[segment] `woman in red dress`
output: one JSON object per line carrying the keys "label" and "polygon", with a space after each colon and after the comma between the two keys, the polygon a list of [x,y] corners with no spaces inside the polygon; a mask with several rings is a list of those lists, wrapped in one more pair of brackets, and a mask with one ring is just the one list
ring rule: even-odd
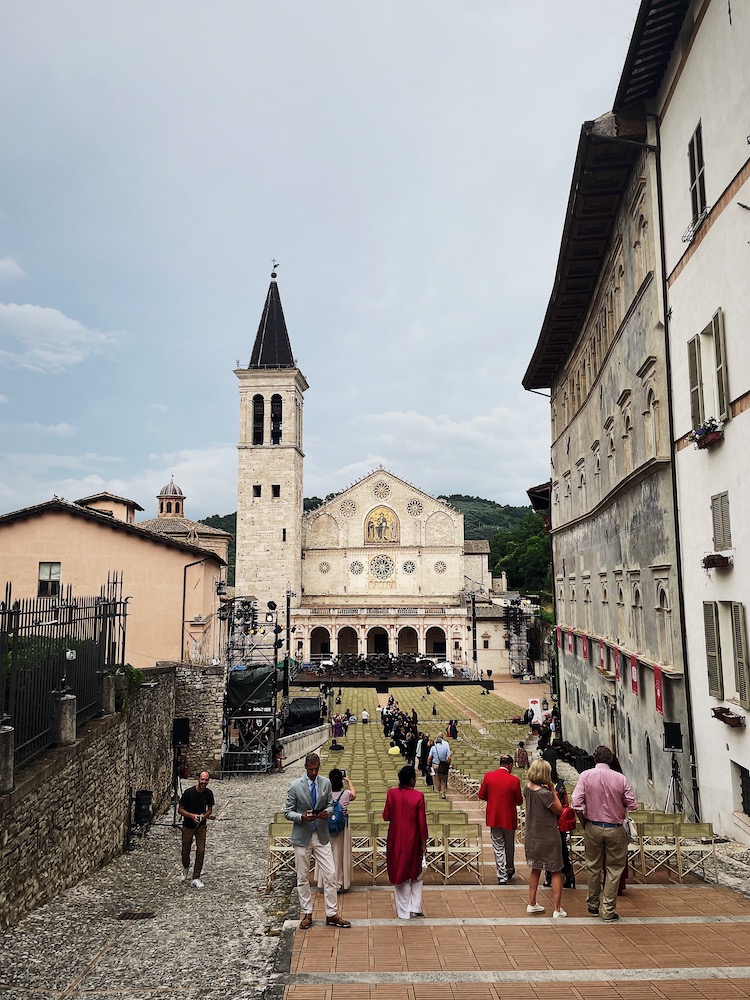
{"label": "woman in red dress", "polygon": [[398,772],[399,786],[388,790],[382,817],[390,824],[387,839],[387,868],[389,881],[393,884],[398,918],[422,917],[422,862],[428,835],[424,795],[415,789],[416,773],[414,767],[406,765]]}

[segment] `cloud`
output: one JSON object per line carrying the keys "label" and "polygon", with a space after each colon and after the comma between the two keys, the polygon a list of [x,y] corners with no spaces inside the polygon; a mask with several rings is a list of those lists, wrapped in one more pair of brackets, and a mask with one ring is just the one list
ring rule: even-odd
{"label": "cloud", "polygon": [[9,339],[17,341],[16,350],[0,348],[0,360],[9,365],[40,373],[63,372],[84,361],[118,338],[121,334],[113,332],[105,333],[92,330],[56,309],[28,304],[0,304],[0,341]]}
{"label": "cloud", "polygon": [[75,428],[71,425],[65,422],[57,424],[47,425],[36,422],[23,425],[23,429],[39,433],[44,433],[52,436],[63,437],[71,436],[76,433]]}
{"label": "cloud", "polygon": [[10,401],[8,396],[1,394],[0,395],[0,404],[5,404],[9,402]]}
{"label": "cloud", "polygon": [[163,413],[168,413],[168,408],[165,404],[159,403],[149,403],[149,408],[155,411]]}
{"label": "cloud", "polygon": [[10,257],[0,258],[0,283],[8,283],[26,278],[27,276],[24,271],[16,261]]}

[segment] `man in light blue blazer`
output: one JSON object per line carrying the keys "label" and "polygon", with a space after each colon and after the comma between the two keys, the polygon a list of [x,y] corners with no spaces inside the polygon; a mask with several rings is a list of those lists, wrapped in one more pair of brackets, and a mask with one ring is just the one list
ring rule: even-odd
{"label": "man in light blue blazer", "polygon": [[338,916],[338,908],[335,867],[331,849],[327,820],[333,811],[331,782],[326,778],[319,776],[320,760],[318,754],[312,753],[305,758],[306,775],[295,780],[289,787],[285,807],[285,817],[294,824],[291,839],[294,849],[297,880],[297,888],[302,916],[299,927],[304,930],[312,926],[312,899],[309,877],[311,856],[314,856],[316,865],[322,874],[327,925],[346,928],[352,924]]}

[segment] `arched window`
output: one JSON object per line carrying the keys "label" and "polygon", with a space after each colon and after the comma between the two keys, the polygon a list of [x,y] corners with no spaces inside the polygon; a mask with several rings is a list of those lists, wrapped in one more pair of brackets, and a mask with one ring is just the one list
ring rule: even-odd
{"label": "arched window", "polygon": [[592,631],[592,618],[591,595],[590,589],[587,587],[584,592],[584,624],[587,634]]}
{"label": "arched window", "polygon": [[671,612],[668,592],[664,586],[660,586],[658,590],[658,605],[657,612],[659,655],[660,663],[671,664],[673,655],[672,642]]}
{"label": "arched window", "polygon": [[653,764],[651,746],[649,735],[646,733],[645,741],[646,757],[647,777],[650,782],[653,782]]}
{"label": "arched window", "polygon": [[167,513],[172,513],[172,505],[171,501],[168,501],[166,506],[167,510]]}
{"label": "arched window", "polygon": [[159,503],[159,513],[163,513],[164,511],[164,502],[160,500]]}
{"label": "arched window", "polygon": [[617,592],[617,615],[618,641],[622,642],[625,637],[625,619],[624,596],[622,585],[618,585]]}
{"label": "arched window", "polygon": [[597,715],[596,700],[592,697],[592,724],[594,729],[598,729],[597,720]]}
{"label": "arched window", "polygon": [[282,439],[282,397],[278,394],[274,394],[271,398],[271,443],[277,445],[281,443]]}
{"label": "arched window", "polygon": [[633,603],[632,607],[633,619],[633,631],[634,643],[637,651],[644,651],[643,609],[641,592],[639,587],[635,586],[633,592]]}
{"label": "arched window", "polygon": [[565,603],[564,588],[560,586],[558,593],[558,609],[557,607],[558,620],[563,623],[566,623],[565,610]]}
{"label": "arched window", "polygon": [[181,512],[180,508],[181,506],[179,501],[175,501],[175,513],[179,515]]}
{"label": "arched window", "polygon": [[264,399],[262,395],[255,395],[253,398],[253,415],[252,444],[261,446],[264,442]]}

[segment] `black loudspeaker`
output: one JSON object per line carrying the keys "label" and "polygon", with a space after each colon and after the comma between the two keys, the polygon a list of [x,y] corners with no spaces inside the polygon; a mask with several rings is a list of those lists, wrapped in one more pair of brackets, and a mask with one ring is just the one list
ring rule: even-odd
{"label": "black loudspeaker", "polygon": [[664,722],[664,751],[683,752],[683,740],[681,730],[681,723],[676,723]]}
{"label": "black loudspeaker", "polygon": [[185,746],[189,745],[190,727],[189,722],[189,718],[174,718],[173,723],[172,742],[174,746]]}

